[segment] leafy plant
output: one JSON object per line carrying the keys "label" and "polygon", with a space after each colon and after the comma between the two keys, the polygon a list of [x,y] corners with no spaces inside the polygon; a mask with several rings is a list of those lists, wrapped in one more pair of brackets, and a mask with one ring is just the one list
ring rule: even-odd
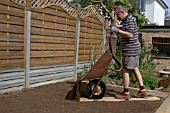
{"label": "leafy plant", "polygon": [[87,73],[88,70],[86,69],[81,69],[83,70],[79,70],[77,74],[78,79],[79,78],[83,76]]}

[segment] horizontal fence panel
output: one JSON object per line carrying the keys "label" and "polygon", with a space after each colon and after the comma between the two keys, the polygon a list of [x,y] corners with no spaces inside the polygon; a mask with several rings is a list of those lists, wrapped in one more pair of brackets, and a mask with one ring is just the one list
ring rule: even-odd
{"label": "horizontal fence panel", "polygon": [[54,37],[52,36],[61,37],[71,37],[75,38],[75,33],[71,32],[60,31],[54,30],[49,30],[47,29],[43,30],[40,28],[32,28],[31,30],[31,34],[34,35],[38,35],[49,36]]}
{"label": "horizontal fence panel", "polygon": [[7,0],[1,0],[0,3],[0,42],[0,54],[1,52],[0,61],[0,70],[13,69],[19,69],[24,68],[24,30],[25,12],[24,7],[14,4],[14,3]]}
{"label": "horizontal fence panel", "polygon": [[96,45],[101,44],[101,40],[91,39],[86,39],[80,38],[80,44],[85,44],[83,43],[88,44],[93,44],[91,45],[95,44]]}
{"label": "horizontal fence panel", "polygon": [[67,14],[66,12],[62,11],[57,11],[57,13],[54,9],[53,11],[55,15],[51,15],[50,12],[46,13],[45,13],[41,10],[37,10],[35,11],[36,10],[32,11],[32,19],[41,20],[49,22],[63,23],[67,23],[67,20],[74,20],[76,19],[72,17]]}
{"label": "horizontal fence panel", "polygon": [[[23,34],[24,33],[23,28],[19,28],[18,30],[18,27],[14,27],[8,28],[5,26],[3,28],[3,25],[1,29],[0,27],[0,32],[4,32],[13,33],[18,33],[19,35],[19,33]],[[1,23],[1,25],[2,25],[2,24]]]}
{"label": "horizontal fence panel", "polygon": [[[10,53],[6,52],[7,53],[3,52],[3,55],[0,55],[0,60],[3,59],[22,59],[24,55],[24,54],[25,53],[21,52],[15,51],[17,52],[8,52]],[[0,53],[2,53],[1,50]]]}
{"label": "horizontal fence panel", "polygon": [[[103,29],[102,25],[96,24],[89,22],[88,22],[84,20],[85,21],[81,21],[81,26],[84,27],[93,28],[101,30],[103,30]],[[87,18],[88,18],[88,17],[87,16]]]}
{"label": "horizontal fence panel", "polygon": [[[6,46],[0,45],[0,51],[3,50],[1,51],[7,50],[8,51],[12,51],[14,50],[17,51],[15,50],[22,51],[24,46],[19,46],[15,45],[17,46],[13,45],[8,45]],[[0,44],[1,44],[1,43],[0,42]]]}
{"label": "horizontal fence panel", "polygon": [[88,16],[89,17],[84,20],[85,19],[81,19],[81,21],[85,21],[91,23],[98,25],[104,26],[102,25],[104,24],[98,21],[100,20],[97,20],[96,15],[92,14]]}
{"label": "horizontal fence panel", "polygon": [[[23,34],[24,33],[24,29],[23,26],[19,26],[9,25],[7,26],[6,24],[2,24],[0,23],[1,28],[0,26],[0,32],[7,32],[14,33]],[[9,27],[8,28],[8,26],[9,26]]]}
{"label": "horizontal fence panel", "polygon": [[[69,28],[67,27],[74,29],[74,33],[76,28],[75,23],[71,22],[73,23],[67,22],[60,23],[62,22],[59,20],[58,19],[59,23],[55,22],[51,22],[40,20],[34,20],[36,19],[32,20],[32,22],[31,26],[33,27],[44,28],[49,29],[62,30],[66,30]],[[68,19],[67,21],[69,21]]]}
{"label": "horizontal fence panel", "polygon": [[[78,61],[90,60],[94,60],[92,58],[94,50],[95,51],[99,51],[98,55],[96,56],[97,60],[101,55],[102,54],[103,40],[103,23],[102,23],[98,20],[96,19],[98,18],[93,15],[91,15],[85,18],[81,19],[81,23],[80,36],[80,40],[79,44],[80,42],[79,49],[79,59]],[[95,21],[95,22],[93,21],[94,19]]]}
{"label": "horizontal fence panel", "polygon": [[[53,16],[62,17],[72,19],[73,19],[75,18],[69,15],[61,8],[57,6],[54,7],[50,6],[42,9],[32,9],[31,8],[32,12],[39,13],[43,13],[45,16],[47,14]],[[40,20],[41,18],[40,17],[42,16],[38,17]],[[43,16],[42,19],[45,19]],[[47,21],[49,21],[48,19]]]}
{"label": "horizontal fence panel", "polygon": [[15,18],[16,19],[10,18],[9,19],[0,17],[0,23],[11,24],[15,25],[19,25],[24,26],[24,18],[23,20],[19,19],[21,20],[18,19],[18,20]]}
{"label": "horizontal fence panel", "polygon": [[91,61],[92,60],[90,56],[92,55],[79,55],[79,59],[78,60],[79,62],[86,61]]}
{"label": "horizontal fence panel", "polygon": [[[88,27],[81,27],[81,32],[86,33],[94,33],[99,35],[103,35],[103,30],[96,29],[92,29]],[[102,27],[102,26],[101,25],[101,27]]]}
{"label": "horizontal fence panel", "polygon": [[79,51],[87,49],[85,50],[91,50],[101,48],[101,45],[94,45],[96,46],[92,45],[80,44],[79,49]]}
{"label": "horizontal fence panel", "polygon": [[[66,43],[61,43],[57,44],[53,43],[55,44],[45,43],[46,44],[42,43],[41,44],[39,43],[32,43],[31,46],[31,50],[40,50],[45,51],[43,50],[48,51],[54,51],[52,50],[57,51],[62,50],[63,51],[70,50],[74,50],[74,44],[70,43],[72,44]],[[68,45],[65,45],[66,44]]]}
{"label": "horizontal fence panel", "polygon": [[[11,8],[7,9],[6,9],[0,5],[1,7],[0,8],[1,12],[0,13],[3,14],[9,15],[12,16],[23,17],[24,19],[25,15],[24,10],[13,10],[13,8],[9,9]],[[7,6],[7,8],[8,8],[8,7]]]}
{"label": "horizontal fence panel", "polygon": [[22,42],[12,42],[8,41],[4,42],[6,41],[2,41],[0,42],[1,44],[0,45],[3,46],[18,46],[18,47],[22,46],[23,47],[24,46]]}
{"label": "horizontal fence panel", "polygon": [[[6,38],[5,37],[7,38],[7,42],[10,37],[10,39],[15,38],[22,38],[23,42],[24,40],[24,34],[14,33],[4,32],[0,32],[0,37]],[[10,40],[9,39],[9,41],[10,41]]]}
{"label": "horizontal fence panel", "polygon": [[68,38],[58,37],[44,36],[37,36],[39,37],[35,36],[31,36],[34,38],[31,38],[31,42],[34,43],[38,43],[36,44],[41,43],[42,44],[43,43],[48,45],[55,46],[55,44],[75,44],[75,40],[72,38]]}
{"label": "horizontal fence panel", "polygon": [[75,58],[75,51],[74,53],[75,47],[76,25],[76,19],[72,17],[68,14],[63,9],[58,6],[54,7],[55,6],[48,6],[48,7],[41,9],[31,9],[32,13],[31,32],[31,66],[33,67],[38,65],[39,66],[43,66],[47,65],[47,66],[59,64],[70,63],[74,63]]}
{"label": "horizontal fence panel", "polygon": [[31,67],[44,66],[48,66],[52,65],[50,66],[56,65],[65,64],[74,63],[75,58],[73,57],[63,57],[65,56],[60,57],[56,57],[52,56],[54,57],[42,58],[31,58]]}
{"label": "horizontal fence panel", "polygon": [[56,44],[53,46],[50,45],[52,44],[47,44],[44,46],[43,47],[41,43],[35,44],[32,43],[31,45],[31,49],[32,51],[39,50],[43,50],[48,51],[46,50],[51,51],[74,51],[75,49],[74,50],[74,45],[70,45]]}
{"label": "horizontal fence panel", "polygon": [[46,58],[51,57],[63,57],[61,56],[65,57],[70,56],[74,57],[74,53],[75,55],[74,51],[32,51],[31,54],[31,58],[34,57],[39,57],[37,58],[42,57],[40,58],[44,57],[42,58],[48,57]]}
{"label": "horizontal fence panel", "polygon": [[3,42],[23,42],[25,40],[21,37],[17,37],[7,36],[9,37],[4,36],[0,36],[0,41]]}
{"label": "horizontal fence panel", "polygon": [[14,3],[9,0],[0,0],[0,5],[5,6],[3,7],[8,7],[8,6],[17,8],[21,8],[24,9],[24,6],[21,6]]}
{"label": "horizontal fence panel", "polygon": [[11,69],[15,69],[20,68],[18,69],[23,68],[24,68],[24,59],[9,59],[3,60],[4,59],[0,60],[1,61],[0,65],[1,69],[0,70]]}

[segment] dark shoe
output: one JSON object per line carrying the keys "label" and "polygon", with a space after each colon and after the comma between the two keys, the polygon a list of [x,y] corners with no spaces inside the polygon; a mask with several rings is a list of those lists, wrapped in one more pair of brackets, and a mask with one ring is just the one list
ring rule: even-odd
{"label": "dark shoe", "polygon": [[122,99],[129,100],[130,98],[130,94],[120,93],[122,94],[119,94],[115,95],[115,98],[118,99]]}
{"label": "dark shoe", "polygon": [[134,97],[139,98],[145,98],[147,93],[146,91],[140,91],[135,95],[134,96]]}

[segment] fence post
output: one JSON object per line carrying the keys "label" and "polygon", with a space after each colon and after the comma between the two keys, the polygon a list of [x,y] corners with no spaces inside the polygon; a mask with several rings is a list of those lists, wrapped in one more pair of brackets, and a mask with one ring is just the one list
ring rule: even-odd
{"label": "fence post", "polygon": [[25,13],[25,32],[24,30],[25,34],[25,88],[29,88],[30,82],[30,39],[31,25],[31,0],[26,0]]}
{"label": "fence post", "polygon": [[78,8],[76,22],[76,46],[75,57],[75,61],[74,74],[74,81],[78,80],[77,79],[77,73],[78,61],[78,57],[79,43],[80,29],[80,9],[81,11],[80,5]]}

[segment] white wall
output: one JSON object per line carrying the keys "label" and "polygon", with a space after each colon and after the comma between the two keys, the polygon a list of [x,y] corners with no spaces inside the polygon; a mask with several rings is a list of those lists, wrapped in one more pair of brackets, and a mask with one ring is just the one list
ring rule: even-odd
{"label": "white wall", "polygon": [[164,25],[165,11],[165,9],[155,0],[146,0],[146,9],[145,16],[148,18],[151,23],[158,23],[158,25]]}
{"label": "white wall", "polygon": [[165,9],[159,4],[157,4],[159,3],[155,1],[154,4],[155,4],[154,7],[154,22],[158,22],[160,26],[161,25],[164,25],[165,15]]}
{"label": "white wall", "polygon": [[153,1],[155,0],[146,0],[146,5],[145,16],[146,16],[152,24],[154,21],[154,12],[153,14],[154,10],[154,2]]}

